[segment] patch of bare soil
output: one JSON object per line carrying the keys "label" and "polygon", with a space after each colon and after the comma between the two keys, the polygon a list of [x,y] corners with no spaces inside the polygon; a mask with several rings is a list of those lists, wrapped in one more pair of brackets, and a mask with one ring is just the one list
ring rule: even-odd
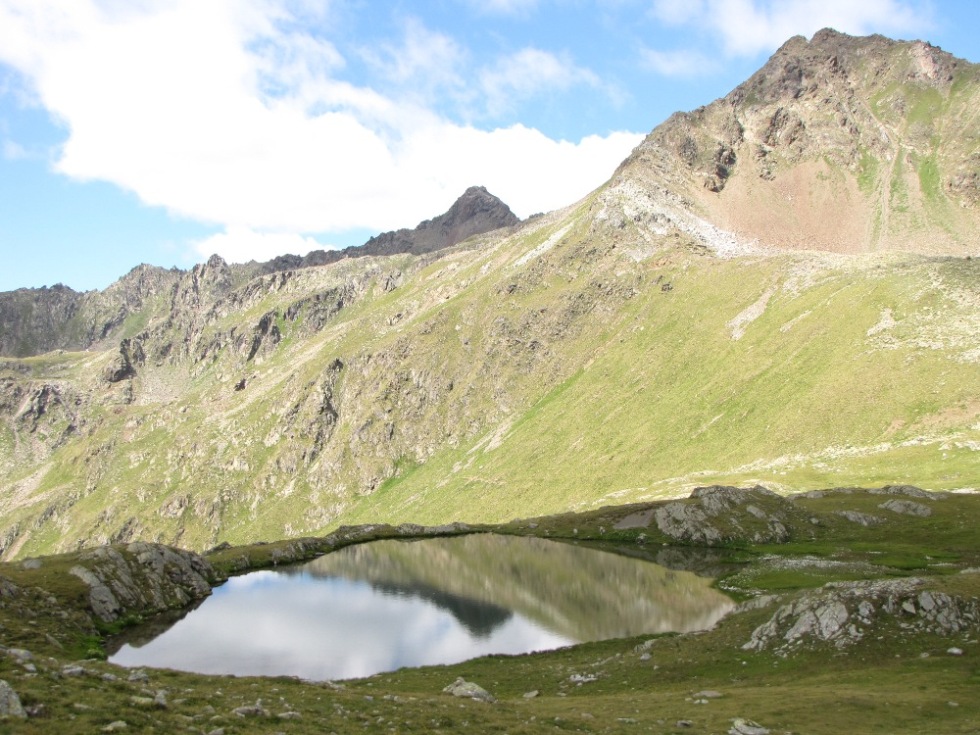
{"label": "patch of bare soil", "polygon": [[834,171],[823,161],[807,161],[787,170],[780,170],[773,180],[762,179],[756,171],[743,171],[729,179],[727,186],[718,194],[705,190],[701,195],[701,202],[719,226],[749,240],[758,240],[761,244],[788,250],[819,250],[849,254],[869,251],[871,234],[869,223],[873,220],[869,205],[853,178]]}

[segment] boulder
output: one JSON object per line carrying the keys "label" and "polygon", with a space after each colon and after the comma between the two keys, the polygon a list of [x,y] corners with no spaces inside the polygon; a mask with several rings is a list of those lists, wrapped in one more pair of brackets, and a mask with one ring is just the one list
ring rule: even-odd
{"label": "boulder", "polygon": [[455,681],[443,689],[443,692],[458,697],[469,698],[489,703],[493,703],[497,701],[490,693],[475,683],[465,681],[462,677],[458,677]]}
{"label": "boulder", "polygon": [[0,680],[0,719],[13,718],[26,719],[27,715],[16,692],[13,689],[5,680]]}

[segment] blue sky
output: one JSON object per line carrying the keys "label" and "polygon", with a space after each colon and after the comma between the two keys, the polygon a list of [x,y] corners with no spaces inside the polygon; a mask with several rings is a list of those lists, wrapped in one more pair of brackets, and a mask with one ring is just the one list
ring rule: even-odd
{"label": "blue sky", "polygon": [[436,0],[421,2],[346,0],[0,0],[0,291],[62,283],[79,290],[103,288],[141,262],[186,268],[216,251],[232,262],[362,243],[375,232],[413,225],[445,210],[468,185],[485,185],[522,216],[570,204],[604,182],[642,136],[674,112],[709,103],[748,77],[788,37],[830,26],[849,33],[925,39],[969,61],[980,62],[980,3],[966,0]]}

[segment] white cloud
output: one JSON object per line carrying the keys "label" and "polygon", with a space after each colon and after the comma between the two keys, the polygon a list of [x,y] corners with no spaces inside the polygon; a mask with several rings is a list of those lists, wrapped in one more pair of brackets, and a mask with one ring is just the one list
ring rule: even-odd
{"label": "white cloud", "polygon": [[750,56],[763,52],[770,52],[794,35],[809,36],[827,26],[854,35],[864,35],[875,32],[896,35],[911,33],[920,35],[931,26],[931,17],[925,4],[906,0],[748,0],[653,0],[653,14],[667,25],[693,25],[705,30],[720,41],[726,54],[733,56]]}
{"label": "white cloud", "polygon": [[600,87],[600,80],[592,71],[577,66],[568,58],[535,48],[525,48],[509,56],[501,58],[493,67],[484,69],[480,75],[480,81],[488,109],[495,114],[512,106],[515,101],[525,99],[545,90],[565,90],[580,84],[596,87]]}
{"label": "white cloud", "polygon": [[16,142],[8,139],[4,139],[2,145],[2,157],[7,160],[21,160],[30,158],[30,155],[26,149]]}
{"label": "white cloud", "polygon": [[330,248],[312,238],[292,233],[277,232],[273,233],[262,233],[244,227],[234,226],[224,231],[195,242],[192,248],[201,259],[206,259],[213,254],[217,254],[232,262],[246,262],[250,260],[266,261],[285,253],[304,255],[313,250]]}
{"label": "white cloud", "polygon": [[466,52],[450,36],[430,30],[416,18],[408,18],[404,24],[404,36],[400,45],[383,44],[379,47],[364,49],[363,56],[389,83],[403,91],[410,90],[409,97],[423,102],[447,90],[456,96],[466,87],[459,71],[466,58]]}
{"label": "white cloud", "polygon": [[464,0],[470,7],[478,12],[485,14],[506,15],[524,15],[535,9],[539,4],[539,0]]}
{"label": "white cloud", "polygon": [[698,20],[704,13],[706,0],[654,0],[653,11],[658,18],[666,23],[673,25],[679,25]]}
{"label": "white cloud", "polygon": [[697,51],[689,49],[684,49],[668,51],[661,51],[653,49],[643,49],[641,53],[643,65],[661,75],[675,77],[692,77],[712,73],[718,68],[716,61]]}
{"label": "white cloud", "polygon": [[[314,242],[295,235],[365,228],[381,230],[410,225],[444,210],[469,185],[484,184],[522,215],[569,204],[602,182],[641,137],[622,132],[569,144],[520,126],[485,131],[451,122],[415,100],[398,98],[336,78],[346,61],[332,43],[301,30],[276,0],[177,0],[141,5],[115,3],[112,9],[97,0],[0,0],[0,59],[26,78],[41,104],[71,131],[56,163],[58,171],[77,179],[109,181],[136,194],[142,201],[195,220],[224,226],[226,232],[198,245],[218,250],[234,261],[263,256],[279,246],[290,250]],[[598,83],[593,74],[565,60],[530,48],[499,64],[481,80],[497,104],[553,87]],[[405,78],[424,76],[461,53],[451,41],[410,27],[404,48],[386,60]],[[435,38],[436,48],[423,48]]]}

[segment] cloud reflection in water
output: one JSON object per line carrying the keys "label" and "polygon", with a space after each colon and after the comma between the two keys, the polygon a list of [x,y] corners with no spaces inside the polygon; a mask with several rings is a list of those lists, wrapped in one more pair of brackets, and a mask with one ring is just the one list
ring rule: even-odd
{"label": "cloud reflection in water", "polygon": [[406,666],[452,663],[491,653],[518,653],[567,646],[575,641],[549,632],[521,615],[512,615],[487,636],[475,635],[453,615],[430,602],[414,596],[383,594],[367,583],[340,579],[258,572],[229,580],[196,610],[160,636],[140,648],[125,644],[110,660],[124,666],[146,665],[212,674],[267,675],[293,675],[316,680],[361,677]]}
{"label": "cloud reflection in water", "polygon": [[361,677],[406,666],[453,663],[492,653],[514,654],[549,649],[587,640],[667,631],[684,631],[710,628],[733,607],[732,601],[711,588],[709,579],[642,560],[546,540],[479,535],[461,538],[378,542],[345,548],[300,567],[253,573],[231,579],[198,607],[147,644],[124,644],[109,660],[124,666],[156,666],[210,674],[291,675],[316,680]]}

